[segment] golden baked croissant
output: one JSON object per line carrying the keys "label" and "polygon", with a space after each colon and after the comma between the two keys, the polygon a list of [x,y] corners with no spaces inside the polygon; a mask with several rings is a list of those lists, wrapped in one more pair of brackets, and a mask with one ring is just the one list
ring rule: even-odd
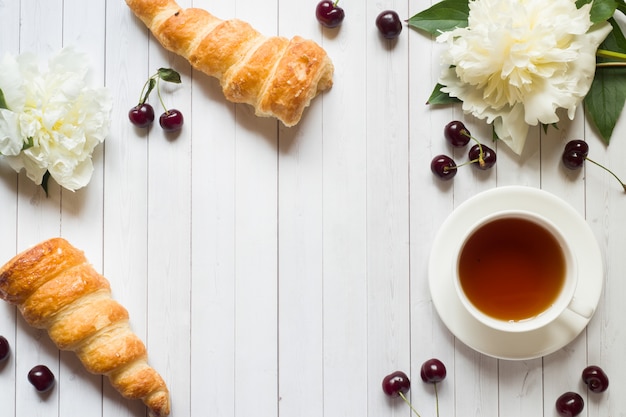
{"label": "golden baked croissant", "polygon": [[296,36],[290,40],[283,37],[267,37],[254,30],[249,24],[237,19],[222,21],[203,9],[195,8],[182,9],[174,0],[125,0],[129,7],[150,30],[163,47],[187,59],[193,67],[220,80],[225,97],[232,102],[251,104],[258,116],[275,116],[287,126],[292,126],[298,123],[305,108],[318,93],[332,86],[333,65],[326,52],[314,42]]}
{"label": "golden baked croissant", "polygon": [[109,282],[88,263],[83,253],[61,238],[54,238],[43,242],[17,255],[0,269],[0,298],[18,307],[27,323],[34,327],[46,330],[59,349],[74,351],[89,372],[108,376],[113,386],[125,397],[131,399],[142,399],[153,416],[167,416],[170,411],[169,392],[162,378],[147,362],[146,346],[130,328],[127,309],[111,298]]}

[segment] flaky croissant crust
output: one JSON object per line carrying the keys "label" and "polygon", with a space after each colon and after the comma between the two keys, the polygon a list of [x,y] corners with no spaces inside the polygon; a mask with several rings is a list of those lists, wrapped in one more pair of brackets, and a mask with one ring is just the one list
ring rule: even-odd
{"label": "flaky croissant crust", "polygon": [[113,386],[126,398],[143,400],[153,417],[164,417],[170,414],[169,392],[161,376],[147,364],[146,346],[131,329],[127,309],[111,298],[110,283],[90,265],[82,252],[61,238],[54,238],[43,242],[15,256],[0,269],[0,298],[17,306],[27,323],[34,327],[46,330],[59,349],[75,352],[85,367],[89,372],[108,376]]}
{"label": "flaky croissant crust", "polygon": [[299,122],[304,110],[318,93],[331,87],[334,68],[325,50],[312,41],[296,36],[290,40],[283,37],[266,37],[259,33],[250,24],[237,19],[222,21],[202,8],[182,8],[173,0],[125,0],[129,7],[150,30],[163,47],[186,58],[193,67],[219,80],[226,98],[233,102],[251,104],[258,116],[274,116],[288,126],[293,126]]}

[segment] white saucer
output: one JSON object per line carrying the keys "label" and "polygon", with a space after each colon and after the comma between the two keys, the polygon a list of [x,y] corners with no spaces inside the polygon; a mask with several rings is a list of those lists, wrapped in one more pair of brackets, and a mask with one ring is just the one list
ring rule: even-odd
{"label": "white saucer", "polygon": [[451,242],[459,241],[464,231],[485,215],[501,210],[516,209],[531,211],[545,216],[561,229],[570,243],[578,260],[579,279],[574,297],[587,305],[596,308],[602,292],[604,274],[602,256],[594,235],[583,217],[567,203],[552,194],[535,188],[520,186],[506,186],[483,192],[462,203],[445,221],[434,239],[429,265],[429,282],[433,303],[442,321],[459,340],[476,351],[499,359],[518,360],[531,359],[547,355],[565,346],[578,336],[590,320],[567,310],[548,326],[537,330],[521,333],[505,333],[487,327],[478,321],[463,307],[455,289],[451,267],[455,262]]}

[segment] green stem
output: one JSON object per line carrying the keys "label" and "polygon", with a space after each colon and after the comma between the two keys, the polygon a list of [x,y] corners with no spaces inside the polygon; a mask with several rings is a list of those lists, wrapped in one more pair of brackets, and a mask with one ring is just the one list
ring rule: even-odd
{"label": "green stem", "polygon": [[611,58],[626,61],[626,54],[618,52],[601,49],[597,49],[596,56],[604,58]]}
{"label": "green stem", "polygon": [[587,157],[584,158],[589,162],[590,162],[603,169],[612,175],[620,184],[626,193],[626,184],[624,184],[618,176],[612,171],[604,166],[593,160]]}
{"label": "green stem", "polygon": [[600,62],[595,65],[600,68],[605,67],[622,67],[626,66],[626,53],[617,52],[603,49],[597,49],[596,56],[601,58],[617,60],[617,61],[604,62]]}
{"label": "green stem", "polygon": [[410,408],[415,414],[417,417],[421,417],[420,415],[415,409],[410,402],[405,396],[402,392],[399,392],[400,397],[407,403]]}
{"label": "green stem", "polygon": [[160,92],[160,78],[157,78],[156,80],[157,84],[156,88],[158,97],[161,104],[166,114],[167,112],[168,114],[168,110],[167,107],[165,105]]}
{"label": "green stem", "polygon": [[436,404],[436,413],[437,417],[439,417],[439,405],[438,394],[437,383],[434,383],[434,388]]}
{"label": "green stem", "polygon": [[483,148],[481,143],[478,139],[474,137],[466,130],[462,130],[461,133],[477,143],[479,148],[479,155],[477,159],[470,162],[473,163],[478,162],[481,167],[485,165]]}
{"label": "green stem", "polygon": [[139,104],[144,104],[147,100],[148,96],[147,98],[146,90],[148,87],[150,83],[150,80],[155,76],[152,76],[148,78],[148,79],[144,84],[141,91],[139,100]]}
{"label": "green stem", "polygon": [[626,67],[626,62],[603,62],[595,64],[597,65],[595,66],[599,68],[618,67]]}

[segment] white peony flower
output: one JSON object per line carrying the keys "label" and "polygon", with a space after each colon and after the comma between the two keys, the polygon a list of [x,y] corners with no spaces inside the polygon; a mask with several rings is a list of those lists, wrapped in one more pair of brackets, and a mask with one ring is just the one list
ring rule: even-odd
{"label": "white peony flower", "polygon": [[573,119],[577,107],[588,92],[595,74],[597,48],[612,29],[608,22],[592,25],[590,19],[591,3],[577,9],[574,0],[470,0],[468,26],[443,33],[436,40],[448,45],[443,57],[444,70],[439,81],[443,86],[442,91],[463,101],[463,111],[493,124],[497,135],[518,155],[522,152],[530,125],[558,123],[557,108],[567,109],[569,119]]}
{"label": "white peony flower", "polygon": [[112,101],[108,91],[103,88],[88,88],[85,80],[88,70],[86,56],[67,47],[50,59],[47,71],[41,71],[34,56],[28,53],[15,57],[8,55],[0,62],[0,85],[7,109],[0,110],[0,153],[4,155],[11,167],[18,172],[24,169],[28,177],[37,184],[41,184],[46,171],[58,183],[66,189],[74,191],[88,184],[93,173],[92,154],[96,146],[105,139],[109,131]]}

